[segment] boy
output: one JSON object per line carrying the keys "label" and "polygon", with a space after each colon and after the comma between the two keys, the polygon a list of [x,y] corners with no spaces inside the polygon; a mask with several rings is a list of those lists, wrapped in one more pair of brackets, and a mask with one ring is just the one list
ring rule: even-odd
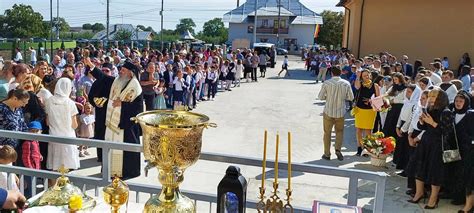
{"label": "boy", "polygon": [[[43,158],[40,153],[39,142],[36,140],[31,141],[27,140],[22,143],[22,163],[25,168],[37,169],[41,169],[41,162]],[[41,134],[42,126],[40,122],[36,121],[33,121],[28,124],[29,132],[36,134]],[[27,197],[31,197],[31,176],[25,176],[25,188],[24,195]]]}
{"label": "boy", "polygon": [[278,73],[278,77],[280,77],[280,75],[285,69],[286,73],[285,76],[284,76],[285,78],[287,74],[289,78],[290,76],[290,74],[288,70],[288,57],[286,54],[282,65],[282,70]]}

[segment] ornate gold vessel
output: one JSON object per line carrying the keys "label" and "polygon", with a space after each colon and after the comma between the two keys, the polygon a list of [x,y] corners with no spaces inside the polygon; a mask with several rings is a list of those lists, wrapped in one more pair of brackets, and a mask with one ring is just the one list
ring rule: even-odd
{"label": "ornate gold vessel", "polygon": [[148,162],[145,173],[149,169],[156,166],[159,170],[159,180],[162,185],[162,189],[161,193],[150,198],[145,205],[144,212],[153,213],[167,213],[196,212],[194,202],[182,194],[179,189],[179,185],[184,179],[183,174],[186,168],[194,164],[199,158],[201,150],[203,129],[209,127],[216,127],[216,125],[209,122],[209,118],[205,115],[183,111],[159,110],[139,114],[136,118],[131,118],[136,122],[140,123],[143,133],[144,155]]}
{"label": "ornate gold vessel", "polygon": [[104,201],[111,206],[111,212],[114,213],[118,213],[120,209],[120,208],[123,204],[127,203],[129,196],[129,190],[128,185],[121,180],[117,177],[115,177],[110,185],[107,186],[103,188],[104,196]]}

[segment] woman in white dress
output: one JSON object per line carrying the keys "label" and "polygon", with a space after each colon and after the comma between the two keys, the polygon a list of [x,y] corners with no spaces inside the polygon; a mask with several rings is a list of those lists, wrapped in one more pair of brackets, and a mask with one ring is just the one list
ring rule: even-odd
{"label": "woman in white dress", "polygon": [[[78,127],[76,116],[78,115],[78,111],[74,102],[69,98],[72,88],[72,83],[70,79],[66,78],[60,78],[56,84],[53,96],[46,100],[45,105],[45,109],[47,116],[47,122],[50,128],[49,133],[51,135],[65,137],[76,137],[75,129]],[[63,164],[65,168],[72,169],[78,169],[80,166],[79,153],[76,145],[72,145],[53,143],[49,142],[48,149],[47,168],[56,172]]]}

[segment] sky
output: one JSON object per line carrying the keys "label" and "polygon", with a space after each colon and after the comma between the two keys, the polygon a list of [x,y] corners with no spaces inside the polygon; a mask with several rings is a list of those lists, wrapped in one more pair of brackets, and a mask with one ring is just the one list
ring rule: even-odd
{"label": "sky", "polygon": [[[222,18],[223,14],[233,9],[237,6],[237,0],[164,0],[164,29],[175,29],[181,18],[192,18],[198,27],[194,28],[196,32],[202,30],[203,24],[207,21],[217,17]],[[161,8],[161,0],[110,0],[110,25],[123,23],[136,25],[140,24],[146,27],[151,26],[155,31],[159,31],[160,27],[160,17],[159,12]],[[85,23],[101,23],[106,24],[106,4],[107,0],[53,0],[53,17],[56,16],[57,1],[59,1],[59,16],[64,17],[71,27],[78,27]],[[43,16],[43,20],[50,20],[50,0],[0,0],[0,10],[3,14],[3,11],[10,8],[15,4],[24,4],[31,5],[36,12],[40,12]],[[323,10],[344,11],[342,7],[334,7],[340,0],[299,0],[310,9],[316,12],[322,12]],[[240,4],[244,4],[245,0],[240,0]]]}

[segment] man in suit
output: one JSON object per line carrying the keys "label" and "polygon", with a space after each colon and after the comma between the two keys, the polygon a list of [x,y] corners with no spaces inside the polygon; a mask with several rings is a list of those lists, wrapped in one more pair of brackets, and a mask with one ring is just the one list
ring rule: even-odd
{"label": "man in suit", "polygon": [[407,55],[403,55],[402,58],[402,69],[406,76],[412,77],[412,79],[416,76],[413,76],[414,72],[413,71],[413,65],[409,63],[408,62],[408,57]]}

